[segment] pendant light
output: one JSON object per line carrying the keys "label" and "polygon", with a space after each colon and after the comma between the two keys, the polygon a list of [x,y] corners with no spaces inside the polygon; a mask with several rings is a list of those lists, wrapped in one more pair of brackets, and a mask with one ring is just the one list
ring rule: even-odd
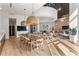
{"label": "pendant light", "polygon": [[12,8],[13,6],[13,4],[11,2],[9,7]]}
{"label": "pendant light", "polygon": [[27,24],[31,25],[39,23],[38,22],[38,18],[37,17],[33,15],[34,14],[33,11],[33,7],[34,7],[32,3],[32,14],[32,15],[27,18]]}
{"label": "pendant light", "polygon": [[23,26],[26,26],[27,25],[26,20],[26,9],[24,9],[24,19],[25,20],[21,21],[21,25]]}

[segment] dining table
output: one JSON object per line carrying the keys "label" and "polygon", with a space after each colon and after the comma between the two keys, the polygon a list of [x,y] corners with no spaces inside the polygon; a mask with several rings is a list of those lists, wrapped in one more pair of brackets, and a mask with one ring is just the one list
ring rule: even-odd
{"label": "dining table", "polygon": [[37,48],[39,48],[37,47],[41,44],[42,46],[43,42],[43,37],[42,37],[39,35],[37,35],[31,34],[27,36],[25,35],[20,35],[20,37],[24,38],[28,44],[28,46],[32,52],[32,49]]}

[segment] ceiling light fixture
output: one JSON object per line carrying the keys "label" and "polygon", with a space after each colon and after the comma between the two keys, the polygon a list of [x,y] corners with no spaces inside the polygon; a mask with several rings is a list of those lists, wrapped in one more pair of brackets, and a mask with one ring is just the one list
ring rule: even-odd
{"label": "ceiling light fixture", "polygon": [[12,8],[12,3],[10,3],[10,8]]}
{"label": "ceiling light fixture", "polygon": [[32,15],[27,18],[27,24],[32,25],[33,24],[37,24],[38,23],[37,18],[38,17],[34,16],[34,14],[33,9],[34,11],[33,7],[34,7],[32,3]]}
{"label": "ceiling light fixture", "polygon": [[27,24],[26,21],[26,9],[24,7],[24,19],[25,20],[21,21],[21,25],[24,26],[28,25]]}
{"label": "ceiling light fixture", "polygon": [[27,9],[24,9],[24,19],[25,20],[21,21],[21,25],[25,26],[29,25],[33,25],[38,23],[37,19],[39,19],[37,17],[33,15],[34,14],[33,9],[33,3],[32,5],[32,15],[30,16],[26,19],[26,17],[25,13],[26,15],[25,10]]}

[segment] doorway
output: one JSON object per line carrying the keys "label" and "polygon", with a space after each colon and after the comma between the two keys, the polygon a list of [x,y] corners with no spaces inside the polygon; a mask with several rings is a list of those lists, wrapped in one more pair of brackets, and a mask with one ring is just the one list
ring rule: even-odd
{"label": "doorway", "polygon": [[9,36],[16,36],[16,18],[9,18]]}

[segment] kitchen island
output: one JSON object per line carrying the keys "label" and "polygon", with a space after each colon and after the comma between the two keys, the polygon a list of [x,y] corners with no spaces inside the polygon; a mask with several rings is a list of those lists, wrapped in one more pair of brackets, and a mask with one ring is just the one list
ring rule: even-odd
{"label": "kitchen island", "polygon": [[0,33],[0,55],[2,50],[2,49],[5,42],[5,34],[4,33]]}

